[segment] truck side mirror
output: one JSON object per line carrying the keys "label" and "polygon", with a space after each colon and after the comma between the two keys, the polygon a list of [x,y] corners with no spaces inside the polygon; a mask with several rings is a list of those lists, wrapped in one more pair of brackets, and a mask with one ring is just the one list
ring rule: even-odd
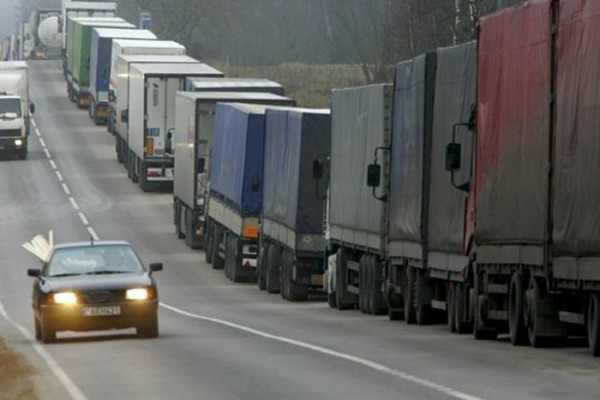
{"label": "truck side mirror", "polygon": [[129,118],[128,110],[122,110],[121,113],[121,122],[124,123],[128,123],[128,116]]}
{"label": "truck side mirror", "polygon": [[199,158],[197,161],[197,173],[203,173],[205,169],[205,159],[203,158]]}
{"label": "truck side mirror", "polygon": [[35,105],[36,104],[32,103],[30,105],[30,113],[33,114],[35,113]]}
{"label": "truck side mirror", "polygon": [[367,175],[367,186],[369,187],[376,188],[380,186],[381,182],[381,166],[378,164],[370,164],[369,166],[368,164]]}
{"label": "truck side mirror", "polygon": [[322,179],[323,175],[323,161],[319,159],[315,159],[313,162],[313,179],[318,180]]}
{"label": "truck side mirror", "polygon": [[459,170],[461,166],[461,145],[457,143],[449,143],[446,148],[445,169],[450,172]]}

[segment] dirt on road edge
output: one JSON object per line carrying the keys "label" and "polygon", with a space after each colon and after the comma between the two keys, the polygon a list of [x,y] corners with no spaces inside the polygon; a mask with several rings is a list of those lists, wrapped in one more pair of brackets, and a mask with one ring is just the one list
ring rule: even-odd
{"label": "dirt on road edge", "polygon": [[33,380],[33,368],[25,361],[24,357],[13,351],[5,345],[4,341],[0,337],[0,397],[3,399],[34,400],[38,399],[35,390]]}

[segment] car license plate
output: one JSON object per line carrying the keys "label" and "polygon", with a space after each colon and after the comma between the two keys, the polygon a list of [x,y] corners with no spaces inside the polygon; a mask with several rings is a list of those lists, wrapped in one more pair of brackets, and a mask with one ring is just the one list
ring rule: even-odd
{"label": "car license plate", "polygon": [[111,316],[120,315],[121,311],[120,306],[107,306],[103,307],[83,307],[83,315],[84,317],[107,316]]}

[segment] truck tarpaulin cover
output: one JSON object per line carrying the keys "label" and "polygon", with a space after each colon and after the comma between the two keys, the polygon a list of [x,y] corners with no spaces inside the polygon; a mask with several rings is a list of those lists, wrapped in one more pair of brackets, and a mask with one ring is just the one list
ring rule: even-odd
{"label": "truck tarpaulin cover", "polygon": [[476,175],[475,188],[476,225],[475,238],[478,244],[542,244],[544,237],[548,185],[549,111],[551,40],[550,22],[551,0],[536,0],[519,7],[510,8],[482,19],[480,25],[478,55],[478,90]]}
{"label": "truck tarpaulin cover", "polygon": [[425,240],[423,226],[427,223],[424,207],[427,203],[428,191],[423,190],[429,178],[429,167],[428,162],[430,158],[433,99],[436,53],[429,53],[398,64],[396,68],[391,160],[389,215],[389,241],[400,240],[421,243]]}
{"label": "truck tarpaulin cover", "polygon": [[[372,190],[367,185],[367,165],[373,162],[376,148],[389,146],[389,129],[391,94],[391,85],[373,85],[356,88],[332,90],[332,138],[329,217],[331,225],[355,231],[381,235],[384,231],[384,203],[373,197]],[[379,194],[385,194],[380,190]]]}
{"label": "truck tarpaulin cover", "polygon": [[572,0],[560,2],[560,14],[558,48],[557,123],[555,147],[554,198],[553,208],[554,216],[553,231],[554,251],[556,255],[587,256],[600,254],[600,62],[600,2],[596,0]]}
{"label": "truck tarpaulin cover", "polygon": [[[453,140],[453,126],[457,123],[468,123],[475,102],[476,82],[476,43],[472,42],[460,46],[438,49],[437,54],[436,83],[433,122],[429,211],[428,246],[430,250],[458,254],[462,253],[466,211],[466,194],[452,186],[450,175],[445,169],[445,146]],[[469,180],[472,158],[468,156],[472,149],[473,138],[474,133],[465,128],[458,128],[456,140],[462,147],[462,157],[461,170],[456,172],[455,183],[461,184]]]}
{"label": "truck tarpaulin cover", "polygon": [[320,154],[329,153],[331,144],[330,114],[329,110],[285,109],[266,109],[263,199],[263,213],[265,217],[284,225],[299,234],[317,234],[322,231],[323,201],[315,194],[315,182],[312,175],[313,160]]}
{"label": "truck tarpaulin cover", "polygon": [[253,190],[252,181],[262,182],[263,156],[265,121],[264,107],[236,104],[219,103],[216,108],[214,144],[212,152],[211,177],[211,192],[215,193],[227,203],[243,215],[258,215],[261,210],[261,190]]}

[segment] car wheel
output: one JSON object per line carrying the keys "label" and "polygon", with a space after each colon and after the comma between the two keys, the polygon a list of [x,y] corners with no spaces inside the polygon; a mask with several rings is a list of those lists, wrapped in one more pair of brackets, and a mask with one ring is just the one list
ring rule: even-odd
{"label": "car wheel", "polygon": [[35,335],[35,339],[39,341],[41,341],[43,337],[42,335],[42,331],[40,323],[36,317],[34,315],[34,321]]}
{"label": "car wheel", "polygon": [[42,314],[41,323],[41,333],[42,339],[44,343],[52,343],[56,341],[56,331],[54,327],[50,321]]}
{"label": "car wheel", "polygon": [[158,319],[157,314],[154,314],[141,324],[137,328],[137,334],[142,337],[149,338],[157,338],[159,335],[158,323]]}

